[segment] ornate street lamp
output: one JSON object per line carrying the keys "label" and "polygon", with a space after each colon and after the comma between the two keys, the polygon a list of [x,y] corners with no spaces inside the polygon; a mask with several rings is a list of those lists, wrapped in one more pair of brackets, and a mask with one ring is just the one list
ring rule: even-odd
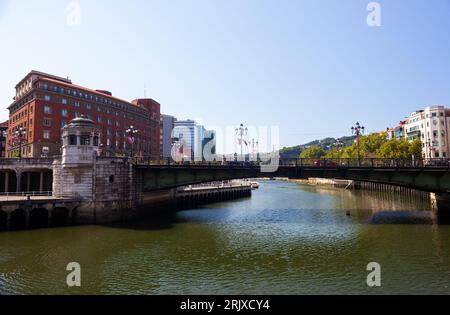
{"label": "ornate street lamp", "polygon": [[254,139],[253,138],[251,142],[252,154],[252,158],[254,158],[256,154],[256,160],[258,160],[257,157],[258,157],[259,147],[259,141],[257,141]]}
{"label": "ornate street lamp", "polygon": [[126,134],[127,132],[129,138],[128,139],[131,145],[131,158],[133,159],[134,155],[133,157],[134,151],[133,153],[135,138],[135,136],[139,131],[132,125],[126,130]]}
{"label": "ornate street lamp", "polygon": [[18,137],[19,141],[19,160],[22,156],[22,140],[26,134],[26,129],[22,127],[20,127],[15,133],[16,137]]}
{"label": "ornate street lamp", "polygon": [[334,144],[333,144],[336,148],[338,153],[342,150],[340,149],[344,147],[344,143],[339,139],[338,138]]}
{"label": "ornate street lamp", "polygon": [[360,147],[360,137],[365,131],[365,127],[360,125],[359,121],[358,123],[357,121],[356,125],[351,127],[352,133],[352,134],[356,135],[357,139],[358,160],[359,167],[361,166],[361,162]]}
{"label": "ornate street lamp", "polygon": [[236,134],[239,138],[240,145],[241,149],[241,160],[244,161],[243,156],[243,150],[244,136],[245,138],[248,134],[248,128],[244,127],[244,124],[241,124],[239,128],[236,128]]}

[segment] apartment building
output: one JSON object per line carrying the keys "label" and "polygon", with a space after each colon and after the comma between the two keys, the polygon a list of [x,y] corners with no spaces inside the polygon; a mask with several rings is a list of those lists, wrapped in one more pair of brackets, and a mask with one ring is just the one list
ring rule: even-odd
{"label": "apartment building", "polygon": [[448,109],[443,106],[431,106],[412,113],[402,126],[404,129],[404,138],[410,141],[419,140],[422,142],[424,158],[446,158],[450,157],[450,150],[449,143],[450,139],[449,135],[450,119],[450,109]]}
{"label": "apartment building", "polygon": [[[74,84],[69,79],[33,70],[22,79],[16,86],[16,94],[13,102],[9,107],[9,125],[6,152],[7,157],[15,157],[19,156],[32,158],[59,155],[61,147],[61,129],[71,120],[77,117],[84,116],[94,121],[101,131],[101,146],[103,154],[111,156],[126,156],[131,150],[131,145],[135,154],[148,157],[155,158],[160,158],[160,104],[152,99],[137,99],[129,102],[113,96],[109,91],[91,89]],[[132,125],[139,131],[132,142],[126,131]],[[23,134],[18,141],[16,135],[21,130]]]}

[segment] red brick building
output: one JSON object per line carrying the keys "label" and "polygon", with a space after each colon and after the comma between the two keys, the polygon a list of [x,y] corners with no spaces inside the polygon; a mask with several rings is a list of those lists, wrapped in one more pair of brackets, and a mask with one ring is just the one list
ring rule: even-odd
{"label": "red brick building", "polygon": [[[9,107],[10,114],[7,147],[7,157],[17,157],[22,150],[22,157],[36,157],[59,155],[61,146],[61,128],[74,118],[83,115],[93,120],[102,130],[101,142],[104,154],[111,156],[123,156],[131,151],[131,142],[128,137],[126,130],[132,125],[139,131],[135,137],[133,148],[135,154],[145,157],[160,158],[160,104],[151,99],[140,99],[129,102],[113,96],[110,92],[102,90],[94,90],[72,84],[71,80],[36,71],[32,71],[17,84],[15,100]],[[24,129],[22,140],[17,135],[17,130]]]}

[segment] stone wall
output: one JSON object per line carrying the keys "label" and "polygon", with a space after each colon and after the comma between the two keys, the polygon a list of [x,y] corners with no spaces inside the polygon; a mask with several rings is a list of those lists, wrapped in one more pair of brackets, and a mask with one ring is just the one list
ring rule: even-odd
{"label": "stone wall", "polygon": [[111,222],[129,219],[137,215],[136,210],[138,205],[142,200],[137,186],[138,180],[134,171],[132,165],[122,159],[112,158],[103,158],[95,160],[95,163],[77,165],[73,164],[67,165],[60,159],[55,160],[53,167],[54,171],[53,196],[57,198],[72,198],[80,201],[80,205],[77,209],[77,223],[84,224],[106,223]]}

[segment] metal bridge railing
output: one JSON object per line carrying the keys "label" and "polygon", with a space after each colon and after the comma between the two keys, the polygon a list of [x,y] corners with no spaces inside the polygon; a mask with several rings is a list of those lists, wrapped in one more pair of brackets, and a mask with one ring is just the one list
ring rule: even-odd
{"label": "metal bridge railing", "polygon": [[[450,159],[446,158],[426,159],[396,159],[374,158],[365,158],[357,159],[353,158],[345,159],[302,159],[280,159],[278,165],[285,167],[296,167],[319,168],[327,169],[328,168],[390,168],[394,169],[405,168],[411,169],[426,168],[450,169]],[[201,168],[216,168],[220,167],[229,168],[258,168],[262,165],[267,163],[252,161],[241,162],[237,161],[190,162],[186,161],[180,162],[176,162],[170,159],[164,160],[158,160],[146,158],[136,158],[131,162],[138,166],[157,166],[178,167]]]}

